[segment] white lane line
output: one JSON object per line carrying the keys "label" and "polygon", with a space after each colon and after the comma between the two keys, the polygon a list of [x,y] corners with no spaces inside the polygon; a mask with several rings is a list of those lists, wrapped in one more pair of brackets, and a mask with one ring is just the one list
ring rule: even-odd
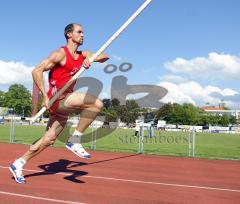
{"label": "white lane line", "polygon": [[[92,176],[84,175],[80,177],[82,177],[98,179],[111,180],[116,181],[129,182],[136,183],[149,184],[167,186],[177,187],[192,188],[198,189],[213,190],[222,191],[235,192],[240,193],[240,189],[232,189],[215,187],[203,186],[192,185],[188,185],[172,183],[155,182],[138,180],[123,179],[107,177],[96,176]],[[34,170],[28,169],[24,169],[24,171],[40,173],[45,173],[44,171]],[[66,176],[72,175],[71,173],[67,173],[61,172],[57,173],[53,172],[53,174],[68,175]],[[1,166],[0,164],[0,168],[7,168],[9,167]],[[50,173],[52,172],[48,172],[46,174]]]}
{"label": "white lane line", "polygon": [[10,192],[0,191],[0,194],[8,195],[13,196],[28,198],[37,200],[41,200],[55,202],[60,203],[75,204],[82,204],[84,203],[69,201],[65,200],[61,200],[57,199],[47,198],[35,196],[28,195],[15,193]]}
{"label": "white lane line", "polygon": [[136,180],[120,179],[107,177],[91,176],[84,176],[82,177],[87,177],[99,179],[112,180],[118,181],[131,182],[137,183],[150,184],[159,185],[170,186],[177,187],[194,188],[201,189],[212,190],[225,191],[236,192],[240,193],[240,189],[233,189],[221,188],[213,187],[203,186],[187,185],[182,184],[168,183],[157,182],[143,181]]}

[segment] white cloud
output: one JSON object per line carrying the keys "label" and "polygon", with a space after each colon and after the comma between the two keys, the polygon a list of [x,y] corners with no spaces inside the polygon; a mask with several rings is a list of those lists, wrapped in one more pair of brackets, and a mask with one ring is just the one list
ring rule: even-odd
{"label": "white cloud", "polygon": [[217,87],[213,86],[210,86],[210,85],[206,87],[206,92],[207,94],[218,93],[222,95],[223,96],[232,96],[237,94],[238,92],[232,89],[228,88],[223,89],[223,90]]}
{"label": "white cloud", "polygon": [[33,68],[33,67],[26,66],[23,62],[7,62],[0,60],[0,71],[1,69],[0,76],[0,84],[3,85],[8,85],[16,83],[20,83],[25,85],[28,84],[32,83],[32,79],[31,72]]}
{"label": "white cloud", "polygon": [[187,82],[189,80],[185,78],[177,75],[173,75],[169,74],[169,75],[160,76],[160,81],[166,82],[179,83]]}
{"label": "white cloud", "polygon": [[177,58],[173,61],[171,62],[167,62],[164,64],[167,70],[171,71],[173,73],[182,73],[187,75],[194,79],[223,80],[239,80],[240,70],[240,57],[230,55],[221,53],[222,54],[220,54],[213,52],[209,54],[207,58],[203,57],[197,57],[189,60],[182,58]]}
{"label": "white cloud", "polygon": [[[238,95],[238,92],[232,89],[228,88],[222,89],[218,87],[212,86],[202,86],[198,83],[194,81],[188,81],[190,82],[178,83],[166,82],[162,82],[158,85],[160,85],[164,87],[168,90],[168,93],[161,101],[165,103],[172,102],[181,103],[179,104],[186,103],[191,103],[195,105],[203,105],[207,103],[208,102],[213,105],[217,105],[221,100],[222,99],[226,98],[226,99],[230,96]],[[226,104],[230,106],[238,106],[240,105],[235,102],[230,100],[225,100]]]}

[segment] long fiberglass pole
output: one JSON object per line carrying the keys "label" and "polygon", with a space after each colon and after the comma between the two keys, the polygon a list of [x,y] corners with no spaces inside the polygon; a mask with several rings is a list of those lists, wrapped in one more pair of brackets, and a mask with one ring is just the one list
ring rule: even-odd
{"label": "long fiberglass pole", "polygon": [[[146,7],[150,4],[152,0],[146,0],[137,10],[119,29],[112,35],[94,55],[94,56],[90,58],[90,63],[91,63],[113,42],[127,27]],[[82,66],[78,72],[59,90],[51,99],[49,102],[49,107],[54,103],[59,96],[61,96],[68,87],[85,71],[85,68]],[[36,121],[46,110],[46,107],[42,107],[42,108],[31,120],[32,123]]]}

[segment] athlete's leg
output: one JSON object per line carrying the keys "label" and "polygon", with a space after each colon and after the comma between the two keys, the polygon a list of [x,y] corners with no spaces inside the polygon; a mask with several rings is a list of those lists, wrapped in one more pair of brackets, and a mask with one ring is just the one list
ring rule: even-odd
{"label": "athlete's leg", "polygon": [[86,128],[89,126],[96,117],[101,110],[103,105],[100,99],[92,95],[80,93],[72,93],[67,96],[65,100],[60,102],[57,111],[65,114],[68,113],[80,113],[80,119],[77,126],[75,131],[74,132],[70,137],[66,145],[67,148],[75,154],[80,157],[85,158],[90,158],[91,156],[83,147],[80,143],[81,141],[81,137]]}
{"label": "athlete's leg", "polygon": [[67,116],[63,117],[64,116],[53,116],[55,117],[51,117],[48,123],[46,132],[43,137],[34,144],[30,146],[29,150],[21,157],[14,162],[14,163],[10,165],[9,169],[13,175],[17,183],[25,183],[25,179],[22,173],[23,167],[26,163],[28,160],[32,158],[38,154],[47,147],[52,144],[53,144],[57,137],[61,132],[63,129],[65,125],[67,120]]}
{"label": "athlete's leg", "polygon": [[68,113],[74,113],[79,112],[80,114],[80,119],[78,124],[76,128],[79,132],[84,132],[87,127],[89,126],[99,113],[102,109],[103,105],[102,101],[95,96],[89,94],[81,93],[72,93],[68,95],[64,101],[60,102],[60,106],[58,110],[59,111],[65,114]]}
{"label": "athlete's leg", "polygon": [[48,123],[45,135],[35,143],[31,145],[29,149],[21,158],[27,161],[35,156],[45,149],[47,147],[53,144],[54,144],[55,141],[57,137],[61,132],[65,126],[67,120],[67,116],[65,117],[57,116],[51,116],[48,122]]}

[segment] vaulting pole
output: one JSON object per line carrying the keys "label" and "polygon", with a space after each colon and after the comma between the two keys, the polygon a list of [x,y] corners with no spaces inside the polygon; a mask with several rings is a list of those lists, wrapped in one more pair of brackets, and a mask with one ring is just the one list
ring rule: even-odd
{"label": "vaulting pole", "polygon": [[[146,7],[150,4],[152,0],[146,0],[131,17],[116,31],[102,47],[89,59],[91,64],[93,62],[94,62],[95,59],[115,40],[127,27]],[[59,90],[50,100],[48,105],[49,105],[50,108],[51,106],[56,100],[60,96],[64,93],[64,92],[85,70],[86,69],[82,66],[78,72]],[[36,121],[46,110],[46,107],[42,107],[42,108],[31,120],[32,123]]]}

